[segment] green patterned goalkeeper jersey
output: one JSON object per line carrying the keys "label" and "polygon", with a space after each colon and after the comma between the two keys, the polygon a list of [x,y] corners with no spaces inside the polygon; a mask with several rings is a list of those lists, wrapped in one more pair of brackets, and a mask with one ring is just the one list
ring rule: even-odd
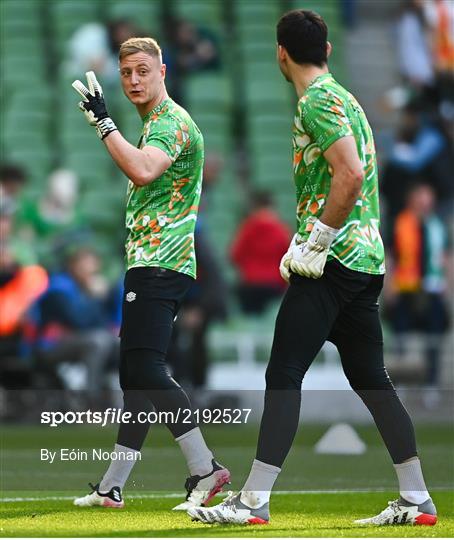
{"label": "green patterned goalkeeper jersey", "polygon": [[143,118],[143,130],[139,145],[140,149],[147,145],[158,147],[172,159],[172,164],[160,177],[143,187],[139,187],[130,181],[128,185],[126,217],[126,224],[128,235],[126,245],[127,268],[159,266],[196,277],[196,264],[194,248],[194,232],[202,186],[202,176],[204,157],[203,136],[187,112],[168,97]]}
{"label": "green patterned goalkeeper jersey", "polygon": [[297,211],[298,231],[305,241],[308,237],[314,222],[321,216],[330,190],[333,171],[323,154],[335,141],[345,136],[354,136],[365,175],[360,195],[355,205],[331,247],[329,258],[333,257],[352,270],[374,274],[381,274],[385,272],[384,257],[384,249],[379,230],[380,221],[378,191],[378,175],[373,135],[364,112],[356,99],[335,80],[329,72],[316,78],[310,85],[299,101],[293,129],[293,166],[297,195]]}

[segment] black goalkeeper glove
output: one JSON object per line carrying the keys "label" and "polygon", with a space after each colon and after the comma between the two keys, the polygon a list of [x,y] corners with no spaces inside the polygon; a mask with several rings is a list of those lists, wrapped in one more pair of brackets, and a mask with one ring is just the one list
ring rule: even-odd
{"label": "black goalkeeper glove", "polygon": [[97,80],[93,70],[86,73],[88,85],[88,90],[81,81],[77,80],[72,83],[73,88],[82,96],[83,101],[79,102],[79,107],[84,113],[90,125],[95,126],[98,137],[102,139],[106,137],[112,132],[118,129],[108,114],[105,103],[102,88]]}

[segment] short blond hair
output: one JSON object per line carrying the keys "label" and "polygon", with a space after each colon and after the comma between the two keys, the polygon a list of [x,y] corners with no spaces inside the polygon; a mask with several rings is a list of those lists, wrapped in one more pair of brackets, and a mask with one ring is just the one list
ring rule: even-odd
{"label": "short blond hair", "polygon": [[140,52],[144,52],[155,58],[158,58],[162,64],[162,53],[161,49],[156,40],[152,38],[148,37],[132,37],[127,40],[120,45],[119,56],[120,61],[127,56]]}

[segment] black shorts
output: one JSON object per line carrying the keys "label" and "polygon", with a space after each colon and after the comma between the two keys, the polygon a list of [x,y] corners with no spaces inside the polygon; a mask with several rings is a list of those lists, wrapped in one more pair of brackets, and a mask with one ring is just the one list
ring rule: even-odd
{"label": "black shorts", "polygon": [[124,292],[122,310],[122,323],[120,331],[121,345],[122,350],[145,348],[151,348],[166,355],[172,332],[173,322],[187,292],[194,280],[190,276],[170,270],[158,267],[139,267],[130,269],[126,273],[124,281]]}
{"label": "black shorts", "polygon": [[277,317],[271,357],[267,373],[267,384],[269,388],[281,389],[300,388],[304,375],[326,340],[335,344],[340,354],[344,370],[355,379],[360,378],[370,387],[371,378],[384,384],[387,382],[383,364],[383,341],[377,300],[383,285],[383,276],[363,273],[350,270],[336,260],[331,260],[326,263],[324,274],[318,279],[312,279],[295,274],[291,274],[290,283],[282,303]]}

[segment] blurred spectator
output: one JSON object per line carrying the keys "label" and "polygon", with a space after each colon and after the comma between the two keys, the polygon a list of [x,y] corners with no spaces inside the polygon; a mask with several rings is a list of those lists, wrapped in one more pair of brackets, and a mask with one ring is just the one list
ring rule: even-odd
{"label": "blurred spectator", "polygon": [[122,319],[122,313],[124,289],[124,276],[123,274],[119,280],[118,278],[109,290],[109,292],[106,297],[106,301],[105,305],[107,310],[109,325],[109,327],[115,335],[119,335]]}
{"label": "blurred spectator", "polygon": [[184,87],[185,79],[190,75],[204,71],[220,70],[221,65],[218,41],[216,35],[207,28],[195,26],[192,22],[182,19],[177,19],[170,13],[165,12],[164,16],[167,40],[169,44],[167,48],[167,56],[164,60],[167,65],[167,76],[173,98],[181,105],[185,106]]}
{"label": "blurred spectator", "polygon": [[47,190],[39,200],[29,200],[22,217],[23,222],[28,224],[31,228],[34,235],[41,238],[52,236],[61,231],[71,229],[75,226],[82,223],[82,219],[77,207],[78,195],[78,179],[75,173],[69,170],[61,169],[55,171],[49,176]]}
{"label": "blurred spectator", "polygon": [[173,29],[175,39],[176,59],[178,67],[186,74],[210,70],[216,70],[220,68],[220,57],[216,38],[215,34],[203,27],[198,27],[186,20],[178,20]]}
{"label": "blurred spectator", "polygon": [[[27,181],[26,175],[24,169],[17,165],[11,164],[5,164],[0,166],[0,203],[2,207],[3,220],[2,233],[0,237],[0,241],[4,243],[8,241],[8,248],[15,260],[21,265],[27,266],[34,264],[37,260],[35,249],[29,242],[25,241],[18,235],[13,233],[13,217],[13,213],[16,217],[15,222],[17,221],[17,216],[23,214],[23,207],[26,203],[23,192]],[[7,230],[8,238],[4,237]]]}
{"label": "blurred spectator", "polygon": [[37,348],[41,361],[47,366],[51,365],[57,370],[64,363],[83,363],[86,369],[86,389],[95,393],[107,385],[107,370],[115,365],[118,343],[118,339],[109,329],[110,318],[107,307],[109,296],[109,287],[100,272],[100,260],[95,252],[85,247],[79,247],[67,257],[64,271],[50,275],[49,289],[39,303],[39,336]]}
{"label": "blurred spectator", "polygon": [[449,200],[452,196],[452,151],[449,142],[443,132],[435,122],[428,121],[417,104],[409,104],[402,112],[397,134],[389,155],[383,178],[382,190],[387,202],[388,216],[392,221],[403,207],[405,194],[417,181],[422,176],[431,184],[440,200]]}
{"label": "blurred spectator", "polygon": [[203,212],[205,206],[206,200],[207,195],[212,188],[216,183],[224,164],[222,158],[216,153],[211,152],[206,154],[205,158],[203,176],[203,191],[202,195],[201,204],[203,206],[202,211]]}
{"label": "blurred spectator", "polygon": [[427,18],[430,25],[433,30],[433,55],[436,70],[441,73],[445,73],[454,74],[454,10],[451,0],[432,0],[424,4]]}
{"label": "blurred spectator", "polygon": [[437,76],[437,81],[441,101],[454,101],[454,6],[451,0],[433,0],[424,4],[427,18],[431,27],[433,59]]}
{"label": "blurred spectator", "polygon": [[12,198],[4,194],[2,194],[0,198],[0,240],[2,243],[2,245],[8,244],[11,240],[12,236],[13,225],[13,221],[12,217],[16,209],[16,205]]}
{"label": "blurred spectator", "polygon": [[430,46],[429,35],[429,28],[424,8],[424,0],[405,0],[396,26],[397,52],[401,74],[406,82],[416,90],[420,90],[426,87],[430,87],[434,82],[434,70]]}
{"label": "blurred spectator", "polygon": [[357,0],[341,0],[340,4],[341,18],[343,25],[348,29],[353,30],[356,26],[358,17],[357,12]]}
{"label": "blurred spectator", "polygon": [[0,166],[0,196],[7,196],[14,200],[19,199],[26,184],[26,175],[24,170],[20,166],[6,163]]}
{"label": "blurred spectator", "polygon": [[409,193],[406,207],[400,212],[396,220],[394,235],[394,271],[392,277],[393,298],[390,311],[392,325],[398,337],[399,350],[403,353],[407,332],[423,332],[426,337],[426,383],[434,387],[439,381],[439,366],[442,338],[448,327],[448,315],[444,299],[446,266],[447,232],[443,223],[435,214],[435,192],[429,185],[421,184],[412,188]]}
{"label": "blurred spectator", "polygon": [[106,25],[109,49],[112,58],[115,59],[116,69],[116,75],[118,78],[118,55],[121,44],[128,39],[132,37],[138,37],[145,36],[144,31],[140,29],[130,20],[126,18],[122,18],[109,21]]}
{"label": "blurred spectator", "polygon": [[113,67],[109,65],[109,54],[107,34],[106,28],[101,23],[86,23],[75,31],[70,40],[68,48],[70,56],[66,68],[67,72],[72,75],[78,75],[92,69],[102,77],[109,77]]}
{"label": "blurred spectator", "polygon": [[70,233],[85,228],[84,217],[77,205],[78,199],[78,178],[71,170],[60,169],[55,171],[49,176],[47,190],[39,200],[24,200],[18,220],[19,234],[25,240],[37,246],[40,251],[40,255],[44,262],[50,263],[50,251],[53,247],[53,243]]}
{"label": "blurred spectator", "polygon": [[3,385],[8,386],[21,364],[21,359],[24,355],[25,349],[26,315],[33,304],[46,289],[48,282],[47,273],[43,268],[37,265],[22,265],[16,257],[10,245],[12,226],[12,215],[15,209],[12,203],[7,197],[2,197],[0,201],[0,355],[1,359],[0,370]]}
{"label": "blurred spectator", "polygon": [[280,260],[287,249],[290,241],[290,232],[286,224],[282,222],[273,207],[271,195],[267,192],[258,192],[253,195],[253,208],[251,213],[241,225],[237,232],[230,251],[230,256],[240,275],[240,283],[237,289],[238,297],[242,310],[246,313],[251,314],[263,312],[271,301],[280,297],[286,286],[279,273]]}
{"label": "blurred spectator", "polygon": [[2,217],[1,218],[2,224],[0,230],[0,243],[8,245],[8,250],[11,254],[14,260],[21,266],[29,266],[37,263],[37,254],[34,246],[20,237],[16,232],[17,227],[16,223],[18,214],[21,214],[22,207],[24,203],[23,198],[21,201],[20,191],[12,189],[13,197],[0,189],[0,204]]}
{"label": "blurred spectator", "polygon": [[121,43],[134,36],[138,37],[144,34],[133,23],[127,19],[110,20],[106,25],[94,22],[85,24],[75,31],[69,43],[69,58],[66,63],[65,70],[69,75],[78,76],[88,71],[94,70],[104,85],[117,85],[119,81],[118,72],[118,53]]}
{"label": "blurred spectator", "polygon": [[175,369],[175,377],[187,382],[193,389],[204,387],[206,383],[209,360],[207,341],[207,332],[212,321],[225,319],[227,311],[226,296],[227,291],[218,262],[214,256],[204,231],[196,226],[195,239],[197,266],[197,279],[187,294],[177,320],[176,338],[178,350],[171,355],[171,361]]}

